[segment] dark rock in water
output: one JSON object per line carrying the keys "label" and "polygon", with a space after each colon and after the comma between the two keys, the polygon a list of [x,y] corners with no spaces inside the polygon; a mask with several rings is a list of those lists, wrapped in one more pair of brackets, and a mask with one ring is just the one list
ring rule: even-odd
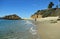
{"label": "dark rock in water", "polygon": [[20,20],[21,18],[15,14],[11,15],[8,15],[1,18],[1,19],[12,20]]}

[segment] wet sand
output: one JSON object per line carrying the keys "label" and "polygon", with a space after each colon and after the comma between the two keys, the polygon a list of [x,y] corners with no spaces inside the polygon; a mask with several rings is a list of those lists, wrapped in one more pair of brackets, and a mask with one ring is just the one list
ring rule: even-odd
{"label": "wet sand", "polygon": [[40,39],[60,39],[60,21],[55,22],[47,21],[37,21],[36,20],[35,25],[37,25],[38,35],[39,33]]}

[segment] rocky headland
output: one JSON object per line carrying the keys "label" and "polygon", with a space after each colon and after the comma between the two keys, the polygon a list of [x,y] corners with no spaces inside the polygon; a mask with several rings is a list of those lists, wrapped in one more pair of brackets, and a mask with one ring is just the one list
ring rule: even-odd
{"label": "rocky headland", "polygon": [[2,17],[0,17],[0,19],[11,20],[21,20],[21,17],[20,17],[15,14],[11,15],[9,15]]}

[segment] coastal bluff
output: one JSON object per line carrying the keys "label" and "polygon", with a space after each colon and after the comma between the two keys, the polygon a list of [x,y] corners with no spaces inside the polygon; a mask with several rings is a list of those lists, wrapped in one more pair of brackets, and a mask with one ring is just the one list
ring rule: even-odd
{"label": "coastal bluff", "polygon": [[31,14],[31,18],[35,19],[36,17],[36,19],[40,18],[51,17],[55,17],[59,16],[60,19],[60,8],[53,8],[49,9],[39,10],[32,15]]}
{"label": "coastal bluff", "polygon": [[15,14],[12,15],[7,15],[3,17],[0,18],[0,19],[11,20],[20,20],[22,18],[20,17]]}

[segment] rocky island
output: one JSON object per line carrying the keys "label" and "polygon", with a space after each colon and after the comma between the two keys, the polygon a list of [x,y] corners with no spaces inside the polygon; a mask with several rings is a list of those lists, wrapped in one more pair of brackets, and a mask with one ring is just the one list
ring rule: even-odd
{"label": "rocky island", "polygon": [[22,18],[20,17],[15,14],[11,15],[8,15],[0,18],[0,19],[11,20],[20,20]]}

